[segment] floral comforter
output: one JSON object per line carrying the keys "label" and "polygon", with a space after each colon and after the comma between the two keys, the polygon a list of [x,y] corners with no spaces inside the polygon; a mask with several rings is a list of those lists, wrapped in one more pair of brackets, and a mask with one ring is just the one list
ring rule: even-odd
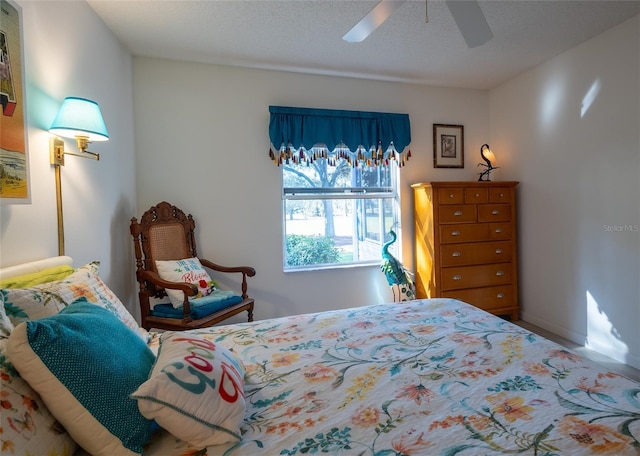
{"label": "floral comforter", "polygon": [[194,330],[233,350],[246,364],[245,391],[248,403],[241,442],[202,449],[189,447],[166,433],[155,438],[147,454],[217,456],[330,454],[359,456],[524,454],[529,455],[640,455],[640,384],[605,369],[537,335],[457,300],[434,299],[371,306]]}

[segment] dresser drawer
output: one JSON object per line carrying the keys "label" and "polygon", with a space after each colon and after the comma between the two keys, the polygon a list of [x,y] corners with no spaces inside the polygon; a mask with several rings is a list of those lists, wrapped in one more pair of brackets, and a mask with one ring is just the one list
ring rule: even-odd
{"label": "dresser drawer", "polygon": [[499,241],[497,242],[465,243],[466,244],[450,244],[442,245],[440,252],[441,254],[441,266],[446,267],[453,266],[472,265],[507,262],[511,261],[512,253],[511,241]]}
{"label": "dresser drawer", "polygon": [[512,235],[512,224],[508,222],[504,223],[492,223],[487,225],[489,226],[488,233],[488,239],[493,240],[511,239]]}
{"label": "dresser drawer", "polygon": [[473,305],[487,311],[513,306],[516,302],[514,294],[514,290],[512,285],[496,286],[472,289],[456,290],[447,291],[442,293],[442,297],[457,299]]}
{"label": "dresser drawer", "polygon": [[464,189],[464,202],[468,204],[473,204],[486,203],[489,201],[488,196],[488,188],[475,188],[471,187],[473,188],[468,188]]}
{"label": "dresser drawer", "polygon": [[452,224],[442,225],[439,227],[440,243],[444,244],[449,243],[457,243],[483,241],[489,240],[493,241],[498,240],[507,240],[512,238],[512,224],[508,222],[503,223],[460,224]]}
{"label": "dresser drawer", "polygon": [[511,283],[511,273],[512,267],[511,263],[502,263],[498,264],[474,266],[466,266],[442,268],[441,273],[441,282],[443,291],[448,290],[471,288],[507,284]]}
{"label": "dresser drawer", "polygon": [[475,222],[477,219],[477,205],[448,205],[438,207],[440,223],[454,223]]}
{"label": "dresser drawer", "polygon": [[464,203],[464,188],[441,188],[437,190],[437,200],[439,204],[460,204]]}
{"label": "dresser drawer", "polygon": [[489,203],[511,203],[511,190],[507,187],[494,187],[489,190]]}
{"label": "dresser drawer", "polygon": [[[452,224],[448,225],[442,225],[439,227],[440,241],[441,244],[450,243],[473,242],[477,241],[504,239],[496,236],[504,234],[503,232],[491,234],[490,230],[493,224]],[[495,229],[500,229],[496,225]]]}
{"label": "dresser drawer", "polygon": [[482,204],[478,206],[478,222],[486,222],[511,221],[511,204]]}

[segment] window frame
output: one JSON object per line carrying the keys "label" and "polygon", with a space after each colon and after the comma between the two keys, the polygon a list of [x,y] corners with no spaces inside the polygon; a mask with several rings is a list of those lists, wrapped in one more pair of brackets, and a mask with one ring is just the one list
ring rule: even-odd
{"label": "window frame", "polygon": [[[391,186],[387,187],[285,187],[285,181],[286,165],[281,166],[280,180],[282,207],[282,265],[284,273],[320,270],[326,270],[376,266],[380,265],[382,258],[347,262],[292,266],[286,265],[287,253],[287,201],[315,200],[322,201],[350,200],[354,201],[373,200],[383,201],[390,200],[392,208],[392,227],[397,235],[397,241],[390,248],[391,252],[400,259],[402,250],[402,241],[400,187],[400,167],[396,161],[389,161]],[[385,218],[384,206],[382,214],[378,213],[378,218],[381,225],[379,232],[383,238],[381,242],[372,239],[369,241],[378,243],[380,250],[386,241],[387,232],[382,232]],[[365,242],[366,228],[363,227],[363,239],[359,239],[359,232],[351,232],[352,239],[358,239],[358,242]],[[351,217],[358,217],[354,210]]]}

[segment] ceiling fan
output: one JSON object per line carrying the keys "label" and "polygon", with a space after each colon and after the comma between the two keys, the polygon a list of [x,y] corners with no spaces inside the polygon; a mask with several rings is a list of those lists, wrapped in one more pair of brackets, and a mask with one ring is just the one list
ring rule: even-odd
{"label": "ceiling fan", "polygon": [[[480,7],[477,0],[446,0],[445,2],[449,9],[469,48],[471,48],[479,46],[489,41],[493,36],[492,32]],[[408,0],[380,0],[378,4],[366,15],[348,32],[344,35],[343,39],[348,42],[360,42],[367,38],[372,32],[392,15],[398,8],[404,4]],[[428,22],[428,15],[425,20]]]}

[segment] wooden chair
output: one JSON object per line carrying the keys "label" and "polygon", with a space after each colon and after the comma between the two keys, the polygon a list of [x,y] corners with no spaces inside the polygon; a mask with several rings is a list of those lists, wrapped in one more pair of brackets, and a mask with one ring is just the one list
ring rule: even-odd
{"label": "wooden chair", "polygon": [[[139,300],[141,311],[141,326],[147,329],[184,330],[211,326],[244,311],[248,311],[248,321],[253,321],[254,299],[247,296],[247,277],[255,276],[255,269],[247,266],[227,267],[199,257],[198,258],[194,234],[195,224],[192,215],[185,215],[183,211],[167,202],[161,202],[144,213],[139,223],[135,217],[131,219],[130,230],[133,237],[136,261],[136,275],[139,286]],[[208,315],[193,320],[191,306],[188,298],[197,294],[198,286],[189,283],[173,282],[162,279],[158,273],[155,261],[177,260],[197,257],[205,268],[222,273],[238,273],[242,275],[242,301]],[[180,290],[184,292],[182,318],[171,318],[154,316],[150,306],[152,298],[162,298],[167,296],[165,289]]]}

